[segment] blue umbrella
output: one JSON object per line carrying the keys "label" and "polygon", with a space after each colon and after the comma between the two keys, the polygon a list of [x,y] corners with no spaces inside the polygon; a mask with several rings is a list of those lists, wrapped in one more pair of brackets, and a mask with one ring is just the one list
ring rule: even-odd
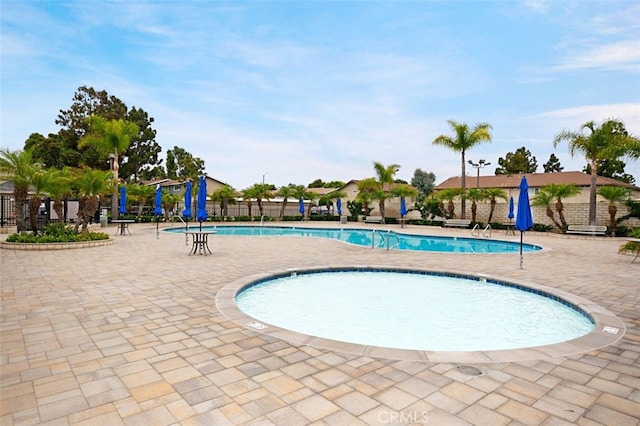
{"label": "blue umbrella", "polygon": [[206,221],[208,214],[206,210],[207,193],[206,190],[206,181],[204,176],[200,177],[197,198],[197,211],[196,218],[200,223],[200,229],[203,221]]}
{"label": "blue umbrella", "polygon": [[126,212],[126,189],[124,185],[120,187],[120,194],[119,213],[121,214],[125,214]]}
{"label": "blue umbrella", "polygon": [[337,211],[339,216],[343,215],[342,214],[342,205],[341,198],[338,198],[337,201]]}
{"label": "blue umbrella", "polygon": [[520,267],[522,270],[523,256],[522,254],[523,250],[523,233],[533,227],[533,222],[531,210],[528,193],[528,184],[525,176],[523,176],[519,187],[519,194],[516,218],[515,228],[521,232],[520,245]]}
{"label": "blue umbrella", "polygon": [[405,216],[407,214],[406,201],[404,197],[401,197],[400,202],[400,212],[401,218]]}
{"label": "blue umbrella", "polygon": [[160,186],[159,183],[156,187],[154,215],[156,215],[157,234],[157,238],[159,238],[159,232],[158,217],[163,214],[162,213],[162,191]]}
{"label": "blue umbrella", "polygon": [[300,197],[299,202],[299,214],[300,212],[302,216],[304,216],[305,210],[304,201],[303,197]]}
{"label": "blue umbrella", "polygon": [[186,188],[184,196],[184,202],[185,208],[182,213],[183,217],[185,217],[187,220],[192,217],[191,207],[192,203],[192,182],[188,181],[186,185]]}
{"label": "blue umbrella", "polygon": [[509,210],[508,217],[511,221],[515,216],[514,215],[514,200],[512,196],[511,196],[509,200]]}

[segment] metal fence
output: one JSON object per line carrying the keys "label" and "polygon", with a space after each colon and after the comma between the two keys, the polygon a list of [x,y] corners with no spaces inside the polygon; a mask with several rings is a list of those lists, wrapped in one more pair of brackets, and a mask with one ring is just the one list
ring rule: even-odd
{"label": "metal fence", "polygon": [[15,208],[15,203],[13,197],[5,195],[0,195],[0,227],[15,226],[16,224],[15,217],[16,219]]}

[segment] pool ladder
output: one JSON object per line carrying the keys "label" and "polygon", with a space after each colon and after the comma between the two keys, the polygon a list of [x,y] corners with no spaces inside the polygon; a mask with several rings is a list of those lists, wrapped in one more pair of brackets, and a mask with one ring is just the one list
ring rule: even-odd
{"label": "pool ladder", "polygon": [[[175,219],[179,219],[185,226],[186,230],[188,230],[188,224],[184,221],[182,217],[178,215],[172,215],[169,219],[171,223],[171,228],[173,228],[174,220]],[[185,245],[188,246],[188,235],[189,234],[185,233]]]}
{"label": "pool ladder", "polygon": [[[398,236],[394,230],[373,229],[372,234],[372,248],[374,249],[376,246],[375,241],[375,237],[376,233],[382,237],[384,243],[386,240],[386,247],[387,251],[396,247],[400,245],[400,240]],[[396,241],[394,245],[390,245],[390,240],[391,236],[395,237]]]}
{"label": "pool ladder", "polygon": [[[491,238],[491,226],[492,225],[488,224],[487,225],[482,232],[483,237],[486,238]],[[471,232],[471,235],[478,238],[480,237],[480,231],[479,224],[476,223]]]}

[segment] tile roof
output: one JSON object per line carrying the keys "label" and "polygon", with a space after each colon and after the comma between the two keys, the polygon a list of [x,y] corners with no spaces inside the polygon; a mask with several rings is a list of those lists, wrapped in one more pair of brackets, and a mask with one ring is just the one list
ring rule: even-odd
{"label": "tile roof", "polygon": [[[568,184],[572,183],[580,187],[589,187],[591,178],[589,174],[576,171],[570,171],[566,172],[546,173],[531,173],[508,175],[500,175],[480,176],[478,188],[518,188],[522,175],[526,176],[529,187],[539,187],[553,183],[558,184]],[[596,182],[596,186],[603,186],[607,185],[616,186],[621,186],[636,191],[640,190],[640,187],[610,178],[598,176]],[[461,180],[460,176],[454,176],[447,179],[438,185],[435,186],[434,190],[440,190],[452,188],[461,188]],[[476,186],[477,176],[467,175],[466,180],[466,184],[467,188],[472,188]]]}

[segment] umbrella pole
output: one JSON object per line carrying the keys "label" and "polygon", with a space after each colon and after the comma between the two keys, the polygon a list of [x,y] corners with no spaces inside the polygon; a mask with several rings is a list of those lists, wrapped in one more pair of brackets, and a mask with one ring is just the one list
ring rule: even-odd
{"label": "umbrella pole", "polygon": [[523,269],[523,233],[521,230],[520,247],[520,269]]}
{"label": "umbrella pole", "polygon": [[156,238],[159,239],[159,223],[158,216],[156,216]]}

